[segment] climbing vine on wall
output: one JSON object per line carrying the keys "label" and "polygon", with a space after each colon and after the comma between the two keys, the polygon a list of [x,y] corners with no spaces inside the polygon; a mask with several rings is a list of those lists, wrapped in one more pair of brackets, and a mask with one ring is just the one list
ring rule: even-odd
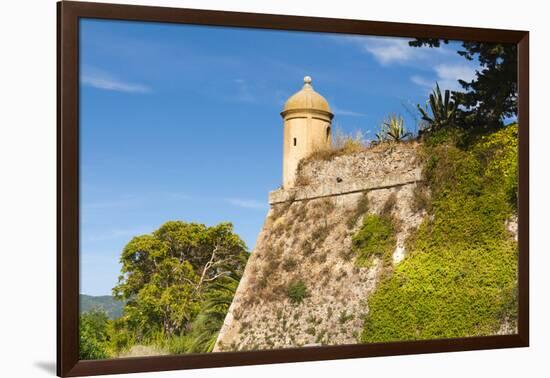
{"label": "climbing vine on wall", "polygon": [[455,133],[435,135],[432,141],[427,141],[424,148],[425,168],[424,173],[432,193],[428,216],[416,232],[412,234],[407,243],[408,257],[396,267],[392,274],[383,279],[376,291],[369,300],[369,309],[360,338],[362,342],[376,342],[476,336],[495,334],[504,323],[515,325],[517,314],[517,244],[504,225],[514,214],[516,207],[517,177],[517,125],[511,125],[491,134],[465,139]]}

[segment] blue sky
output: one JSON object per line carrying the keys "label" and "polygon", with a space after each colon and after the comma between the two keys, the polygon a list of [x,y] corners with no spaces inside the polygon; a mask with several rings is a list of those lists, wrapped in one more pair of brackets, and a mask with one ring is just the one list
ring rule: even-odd
{"label": "blue sky", "polygon": [[211,225],[230,220],[251,250],[268,209],[267,193],[281,185],[282,167],[282,122],[279,114],[286,99],[301,88],[305,74],[312,76],[314,88],[328,100],[335,114],[334,125],[346,132],[362,131],[367,138],[373,137],[384,117],[392,113],[402,113],[409,129],[414,130],[414,120],[404,107],[414,110],[417,103],[423,104],[436,79],[442,88],[459,89],[456,79],[472,79],[478,63],[468,61],[456,54],[459,44],[455,43],[436,49],[408,47],[406,39],[295,32],[83,19],[80,26],[80,37],[81,257],[81,292],[93,295],[110,294],[120,272],[118,260],[122,248],[133,236],[151,232],[170,219]]}

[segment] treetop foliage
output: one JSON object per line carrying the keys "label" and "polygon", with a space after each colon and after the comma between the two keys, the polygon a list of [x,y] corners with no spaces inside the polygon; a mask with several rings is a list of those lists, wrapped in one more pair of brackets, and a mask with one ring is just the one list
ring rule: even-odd
{"label": "treetop foliage", "polygon": [[[504,120],[517,115],[517,46],[513,44],[500,44],[480,42],[462,41],[462,49],[457,53],[470,61],[477,58],[482,68],[476,71],[476,76],[472,81],[458,80],[464,91],[453,91],[453,99],[460,106],[457,110],[457,123],[464,127],[469,128],[497,129],[503,125]],[[436,48],[450,41],[431,38],[420,38],[409,42],[409,46],[416,47],[426,46]]]}
{"label": "treetop foliage", "polygon": [[210,227],[201,224],[176,221],[168,221],[153,233],[135,237],[124,247],[120,260],[122,267],[118,285],[113,289],[113,293],[117,298],[127,301],[123,317],[129,328],[134,330],[138,340],[159,331],[168,336],[177,335],[188,331],[192,322],[200,311],[202,303],[212,284],[226,280],[231,276],[241,276],[248,256],[246,245],[233,231],[233,226],[229,223],[223,223]]}

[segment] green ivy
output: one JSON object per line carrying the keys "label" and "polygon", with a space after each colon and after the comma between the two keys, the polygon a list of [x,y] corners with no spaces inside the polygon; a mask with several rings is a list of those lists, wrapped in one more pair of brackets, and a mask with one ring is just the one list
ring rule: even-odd
{"label": "green ivy", "polygon": [[396,267],[393,273],[385,277],[369,300],[369,310],[361,337],[361,342],[373,342],[478,336],[496,334],[504,318],[514,323],[517,317],[517,244],[505,229],[505,221],[515,212],[517,185],[517,125],[510,125],[492,134],[476,137],[460,147],[438,134],[438,140],[424,145],[425,167],[424,173],[432,193],[430,214],[407,242],[408,257]]}
{"label": "green ivy", "polygon": [[364,217],[362,226],[352,238],[352,246],[357,255],[356,262],[358,266],[367,266],[371,264],[374,257],[378,257],[385,262],[389,262],[391,258],[392,252],[395,245],[395,233],[391,218],[386,216],[381,216],[373,214],[369,214]]}

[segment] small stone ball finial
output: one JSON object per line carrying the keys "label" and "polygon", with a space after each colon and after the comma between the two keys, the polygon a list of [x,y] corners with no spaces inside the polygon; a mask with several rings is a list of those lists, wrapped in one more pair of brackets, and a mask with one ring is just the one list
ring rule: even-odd
{"label": "small stone ball finial", "polygon": [[313,79],[309,76],[305,76],[304,79],[304,84],[309,85],[311,84],[312,80]]}

